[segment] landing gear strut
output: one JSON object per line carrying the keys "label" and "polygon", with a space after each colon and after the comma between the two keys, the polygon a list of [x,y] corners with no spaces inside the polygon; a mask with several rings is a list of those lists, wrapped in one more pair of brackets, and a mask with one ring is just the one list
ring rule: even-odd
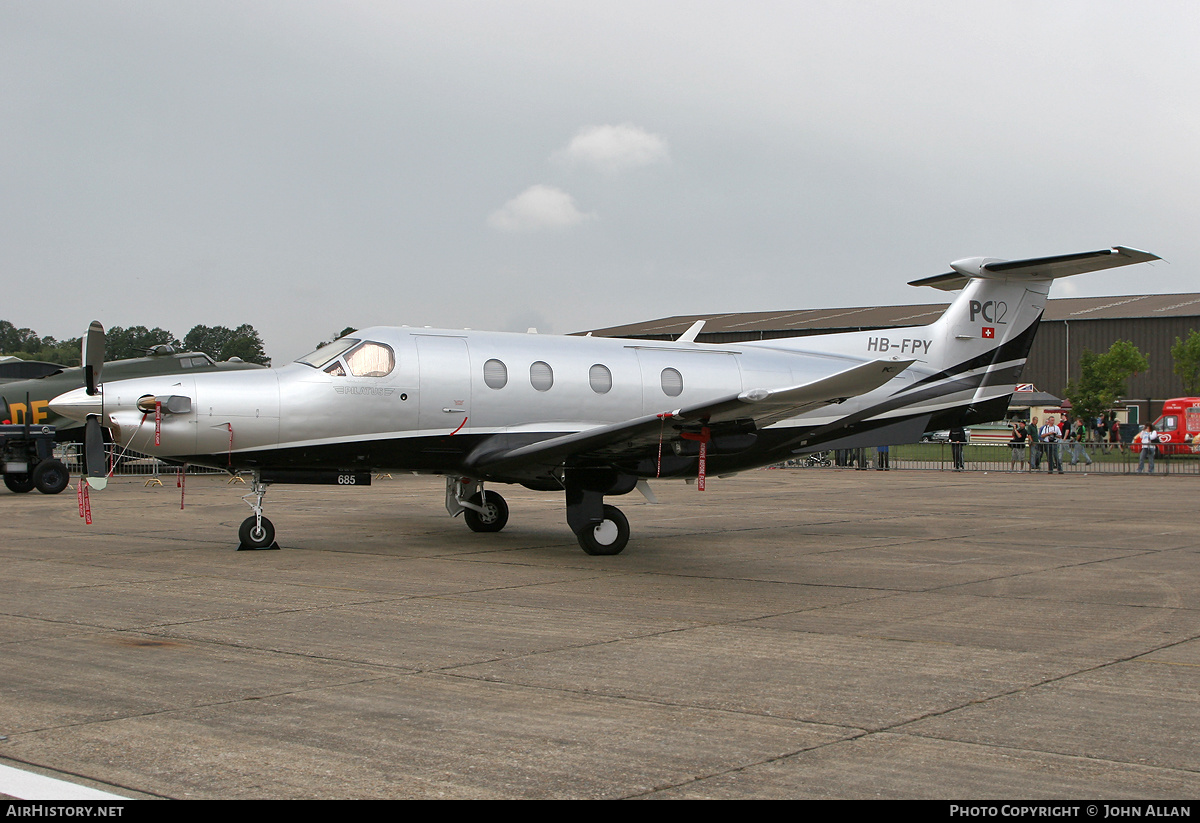
{"label": "landing gear strut", "polygon": [[[262,502],[268,487],[262,483],[259,471],[254,471],[250,493],[242,497],[255,513],[244,520],[239,529],[239,545],[237,551],[258,550],[279,550],[279,546],[275,541],[275,530],[273,524],[262,513]],[[249,498],[254,498],[253,503]]]}

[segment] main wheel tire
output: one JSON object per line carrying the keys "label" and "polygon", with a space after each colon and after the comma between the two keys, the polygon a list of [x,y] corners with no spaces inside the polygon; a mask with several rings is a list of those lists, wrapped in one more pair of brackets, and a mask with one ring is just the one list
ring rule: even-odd
{"label": "main wheel tire", "polygon": [[44,494],[59,494],[69,485],[70,475],[66,465],[56,459],[51,459],[42,462],[36,466],[32,474],[32,481],[37,490]]}
{"label": "main wheel tire", "polygon": [[469,508],[464,509],[464,520],[471,530],[477,532],[499,532],[505,527],[509,518],[509,508],[502,496],[492,491],[485,494],[477,493],[470,498],[469,502],[483,507],[485,511],[481,513]]}
{"label": "main wheel tire", "polygon": [[261,529],[257,524],[256,517],[252,515],[243,521],[239,529],[239,539],[243,548],[253,550],[269,548],[275,541],[275,530],[273,524],[265,517],[261,518]]}
{"label": "main wheel tire", "polygon": [[9,490],[15,493],[27,493],[33,490],[34,486],[34,481],[29,473],[22,473],[18,474],[4,474],[4,484]]}
{"label": "main wheel tire", "polygon": [[616,507],[609,505],[603,505],[604,520],[598,525],[586,527],[577,534],[579,544],[586,554],[596,556],[618,555],[626,546],[630,535],[630,528],[626,516]]}

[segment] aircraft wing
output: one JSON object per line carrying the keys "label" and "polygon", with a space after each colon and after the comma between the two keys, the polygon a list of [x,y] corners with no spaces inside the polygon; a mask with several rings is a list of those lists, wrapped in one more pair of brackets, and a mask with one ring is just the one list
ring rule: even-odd
{"label": "aircraft wing", "polygon": [[753,389],[698,405],[645,416],[614,424],[598,426],[520,446],[489,449],[486,442],[468,458],[468,467],[502,472],[526,469],[534,466],[557,467],[572,458],[583,457],[605,458],[628,454],[660,441],[678,437],[678,429],[711,426],[738,421],[751,421],[757,429],[822,406],[840,403],[849,398],[874,390],[905,370],[914,360],[873,360],[809,383],[775,389]]}

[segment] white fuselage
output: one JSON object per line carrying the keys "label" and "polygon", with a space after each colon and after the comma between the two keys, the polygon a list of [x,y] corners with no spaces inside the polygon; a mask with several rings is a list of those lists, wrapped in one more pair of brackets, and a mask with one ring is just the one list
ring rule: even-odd
{"label": "white fuselage", "polygon": [[[548,437],[701,404],[745,391],[802,385],[872,359],[918,361],[877,390],[773,424],[772,429],[828,425],[884,403],[874,418],[881,419],[941,410],[1011,394],[1014,378],[982,386],[979,375],[1004,364],[992,362],[957,372],[945,380],[945,390],[924,388],[903,402],[889,401],[952,364],[966,363],[1029,328],[1040,314],[1046,289],[1010,288],[1004,323],[994,325],[994,339],[982,339],[979,320],[965,309],[983,284],[975,280],[940,321],[926,326],[721,345],[567,336],[386,327],[366,328],[351,335],[355,341],[369,341],[391,351],[389,367],[358,377],[344,359],[322,360],[320,350],[302,361],[271,370],[148,378],[105,383],[101,419],[122,447],[157,456],[230,467],[270,464],[261,453],[286,450],[290,465],[300,465],[321,450],[320,464],[329,466],[331,449],[345,455],[344,465],[454,472],[469,440],[501,433]],[[156,417],[137,407],[146,396],[190,398],[189,411]],[[99,412],[97,400],[77,392],[56,399],[58,408],[76,406],[74,414]],[[418,460],[411,456],[432,438],[439,442]]]}

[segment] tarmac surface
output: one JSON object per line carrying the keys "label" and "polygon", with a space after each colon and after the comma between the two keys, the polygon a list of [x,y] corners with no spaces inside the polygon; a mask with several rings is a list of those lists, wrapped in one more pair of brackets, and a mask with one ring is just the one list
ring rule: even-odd
{"label": "tarmac surface", "polygon": [[187,479],[185,510],[173,481],[158,489],[124,478],[91,497],[95,523],[83,524],[72,489],[56,497],[0,491],[3,574],[0,578],[0,762],[135,798],[846,798],[1180,799],[1200,797],[1200,559],[1196,522],[1197,478],[836,470],[759,470],[698,490],[677,481],[653,484],[664,505],[650,506],[637,494],[609,499],[629,516],[634,536],[622,556],[584,556],[566,526],[561,496],[501,487],[513,516],[502,534],[476,534],[445,514],[441,479],[398,475],[363,488],[273,486],[265,501],[283,551],[234,552],[244,490],[215,477]]}

